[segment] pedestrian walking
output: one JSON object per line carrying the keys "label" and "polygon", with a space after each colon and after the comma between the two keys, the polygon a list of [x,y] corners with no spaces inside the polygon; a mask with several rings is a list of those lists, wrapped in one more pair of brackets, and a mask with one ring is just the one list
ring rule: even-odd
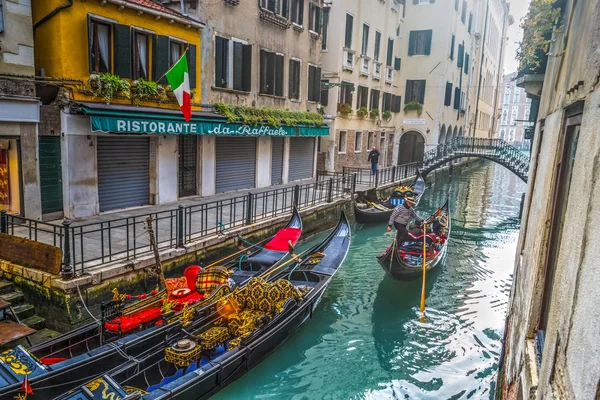
{"label": "pedestrian walking", "polygon": [[375,175],[377,171],[377,166],[380,153],[379,152],[376,148],[374,145],[368,156],[368,161],[372,162],[371,163],[372,170],[372,174]]}

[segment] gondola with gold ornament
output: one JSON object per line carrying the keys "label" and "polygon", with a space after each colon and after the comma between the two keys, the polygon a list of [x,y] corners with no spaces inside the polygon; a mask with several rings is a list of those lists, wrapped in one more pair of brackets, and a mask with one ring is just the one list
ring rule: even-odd
{"label": "gondola with gold ornament", "polygon": [[253,246],[220,260],[218,265],[202,268],[194,266],[188,267],[184,273],[184,277],[166,281],[168,291],[140,295],[140,300],[132,305],[118,310],[119,303],[127,301],[127,296],[115,291],[112,303],[118,311],[112,314],[103,315],[104,321],[90,324],[28,349],[19,346],[0,355],[0,399],[11,399],[22,392],[21,387],[26,376],[34,392],[27,400],[50,399],[132,359],[136,359],[174,335],[178,334],[183,326],[199,324],[215,310],[217,300],[230,293],[234,287],[243,288],[251,278],[267,272],[276,266],[289,252],[289,243],[296,243],[302,231],[302,221],[296,209],[286,225],[273,236],[259,245]]}
{"label": "gondola with gold ornament", "polygon": [[103,376],[58,398],[57,400],[93,400],[100,387],[110,387],[115,396],[127,393],[130,398],[149,400],[165,399],[194,400],[208,398],[261,362],[310,319],[329,284],[346,257],[350,244],[350,226],[343,213],[339,223],[323,242],[306,251],[272,274],[253,278],[244,289],[239,289],[219,301],[218,310],[207,323],[194,329],[188,330],[167,345],[149,352],[146,357],[131,361]]}

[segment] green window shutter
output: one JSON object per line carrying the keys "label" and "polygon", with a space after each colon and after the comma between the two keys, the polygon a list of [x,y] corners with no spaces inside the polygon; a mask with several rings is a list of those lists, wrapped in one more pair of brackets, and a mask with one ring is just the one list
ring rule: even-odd
{"label": "green window shutter", "polygon": [[280,55],[274,55],[275,65],[275,82],[274,95],[279,96],[283,96],[283,79],[284,57]]}
{"label": "green window shutter", "polygon": [[392,108],[392,112],[397,113],[399,113],[401,110],[401,96],[393,96],[392,102],[393,102]]}
{"label": "green window shutter", "polygon": [[394,41],[393,39],[389,38],[388,41],[387,53],[386,66],[392,66],[393,51]]}
{"label": "green window shutter", "polygon": [[394,68],[396,71],[400,71],[401,67],[401,58],[397,57],[395,57]]}
{"label": "green window shutter", "polygon": [[122,78],[132,78],[131,64],[132,50],[131,30],[130,26],[118,24],[115,28],[114,52],[115,56],[114,66],[115,74]]}
{"label": "green window shutter", "polygon": [[425,41],[425,55],[430,55],[431,51],[432,39],[432,30],[428,30],[424,32],[426,36]]}
{"label": "green window shutter", "polygon": [[[320,90],[320,101],[321,105],[326,106],[328,105],[329,94],[329,90],[327,89],[321,89],[320,85],[321,83],[322,82],[318,82]],[[329,83],[329,81],[327,80],[323,80],[322,83]]]}
{"label": "green window shutter", "polygon": [[166,73],[170,66],[170,40],[168,36],[160,36],[153,35],[153,41],[154,45],[153,52],[153,66],[152,70],[153,74],[153,80],[157,82],[161,78],[159,82],[165,84],[167,83],[166,79],[163,75]]}
{"label": "green window shutter", "polygon": [[190,88],[196,88],[197,61],[196,60],[196,45],[191,45],[190,43],[187,54],[188,68],[190,84]]}
{"label": "green window shutter", "polygon": [[252,64],[252,45],[243,45],[242,48],[242,90],[247,92],[251,91]]}
{"label": "green window shutter", "polygon": [[315,98],[312,100],[319,102],[320,102],[321,98],[320,84],[321,76],[321,68],[315,68],[315,78],[313,83]]}
{"label": "green window shutter", "polygon": [[420,83],[419,99],[418,100],[419,103],[424,104],[425,92],[426,86],[426,82],[425,80],[421,80]]}
{"label": "green window shutter", "polygon": [[[89,70],[90,74],[94,72],[94,68],[92,55],[93,39],[93,26],[90,15],[87,16],[88,38],[88,58]],[[2,21],[2,15],[0,15],[0,24]],[[1,3],[0,5],[0,9],[2,7]]]}
{"label": "green window shutter", "polygon": [[233,46],[233,89],[238,90],[242,90],[242,86],[243,66],[242,62],[243,54],[243,44],[239,42],[232,42]]}
{"label": "green window shutter", "polygon": [[412,97],[413,85],[414,81],[410,80],[407,80],[406,82],[405,97],[405,104],[409,103],[409,102],[413,101]]}
{"label": "green window shutter", "polygon": [[454,95],[454,102],[453,107],[456,111],[457,110],[459,109],[460,101],[460,90],[459,88],[455,88]]}
{"label": "green window shutter", "polygon": [[414,31],[410,31],[409,38],[409,44],[408,51],[408,55],[411,56],[415,54],[415,50],[416,38],[417,33]]}
{"label": "green window shutter", "polygon": [[457,61],[457,65],[460,69],[461,68],[463,67],[464,55],[464,46],[463,44],[459,44],[458,47]]}
{"label": "green window shutter", "polygon": [[215,38],[215,87],[219,87],[223,88],[227,87],[227,49],[228,41],[224,38],[217,36]]}
{"label": "green window shutter", "polygon": [[449,106],[451,105],[452,89],[453,85],[451,82],[447,82],[446,85],[445,97],[444,104],[445,106]]}

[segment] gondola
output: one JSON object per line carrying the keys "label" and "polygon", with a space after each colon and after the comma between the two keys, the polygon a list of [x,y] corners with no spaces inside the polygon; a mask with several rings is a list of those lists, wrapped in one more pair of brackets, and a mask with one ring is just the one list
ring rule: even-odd
{"label": "gondola", "polygon": [[[262,274],[275,267],[289,252],[289,243],[296,243],[302,231],[302,221],[295,208],[287,224],[272,237],[245,252],[235,254],[221,261],[219,269],[234,270],[228,278],[227,283],[219,285],[204,299],[193,304],[185,303],[178,312],[176,301],[172,302],[173,311],[165,310],[164,302],[159,317],[132,330],[107,337],[106,324],[115,324],[115,318],[90,324],[28,349],[19,346],[0,354],[0,399],[12,399],[21,392],[21,386],[26,375],[34,393],[28,399],[49,399],[81,384],[93,377],[104,373],[131,359],[139,356],[151,348],[164,342],[165,338],[179,332],[183,324],[202,324],[203,319],[213,312],[219,299],[231,292],[231,287],[244,287],[252,277]],[[120,317],[134,316],[153,307],[153,300],[144,299],[135,305],[131,306]],[[122,326],[123,318],[116,325]],[[187,295],[191,290],[182,290]],[[170,296],[165,303],[170,303]]]}
{"label": "gondola", "polygon": [[[354,204],[354,209],[356,222],[361,224],[372,223],[379,223],[388,221],[395,206],[402,203],[403,199],[401,198],[398,204],[391,204],[390,199],[382,200],[377,198],[376,189],[372,189],[362,194],[359,195]],[[425,180],[418,170],[413,184],[411,186],[413,195],[416,201],[415,207],[418,204],[425,190]]]}
{"label": "gondola", "polygon": [[[417,279],[422,277],[422,253],[423,239],[421,235],[413,235],[414,241],[401,243],[394,242],[383,254],[376,258],[381,266],[393,279],[407,281]],[[450,235],[451,225],[448,202],[447,202],[427,220],[430,221],[438,220],[430,225],[432,227],[428,231],[426,268],[428,272],[434,269],[442,262],[446,255],[447,251],[447,245]]]}
{"label": "gondola", "polygon": [[63,396],[58,400],[79,400],[105,398],[113,394],[114,398],[126,399],[206,399],[257,365],[282,344],[311,317],[335,274],[344,261],[350,246],[350,226],[343,212],[339,223],[324,241],[303,253],[284,269],[264,279],[254,277],[245,289],[236,291],[219,302],[219,309],[210,322],[193,331],[185,332],[185,338],[153,349],[143,359],[133,360]]}

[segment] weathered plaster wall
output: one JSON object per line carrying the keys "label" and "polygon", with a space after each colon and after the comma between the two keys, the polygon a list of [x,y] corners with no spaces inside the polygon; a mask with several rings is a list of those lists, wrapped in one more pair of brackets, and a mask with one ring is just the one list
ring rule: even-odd
{"label": "weathered plaster wall", "polygon": [[158,136],[158,148],[157,155],[158,177],[157,204],[163,204],[176,201],[178,200],[178,141],[179,137],[175,135]]}
{"label": "weathered plaster wall", "polygon": [[271,182],[271,163],[272,159],[271,138],[269,137],[257,137],[257,155],[256,178],[256,187],[259,188],[270,186]]}
{"label": "weathered plaster wall", "polygon": [[4,19],[4,33],[0,34],[1,45],[2,49],[0,53],[0,74],[23,75],[34,75],[33,31],[32,26],[31,0],[6,0],[3,5]]}
{"label": "weathered plaster wall", "polygon": [[216,141],[215,137],[209,135],[201,136],[202,144],[202,156],[201,160],[202,168],[202,185],[201,196],[210,196],[215,194],[216,186],[215,188],[216,176],[216,160],[215,156],[216,146]]}

